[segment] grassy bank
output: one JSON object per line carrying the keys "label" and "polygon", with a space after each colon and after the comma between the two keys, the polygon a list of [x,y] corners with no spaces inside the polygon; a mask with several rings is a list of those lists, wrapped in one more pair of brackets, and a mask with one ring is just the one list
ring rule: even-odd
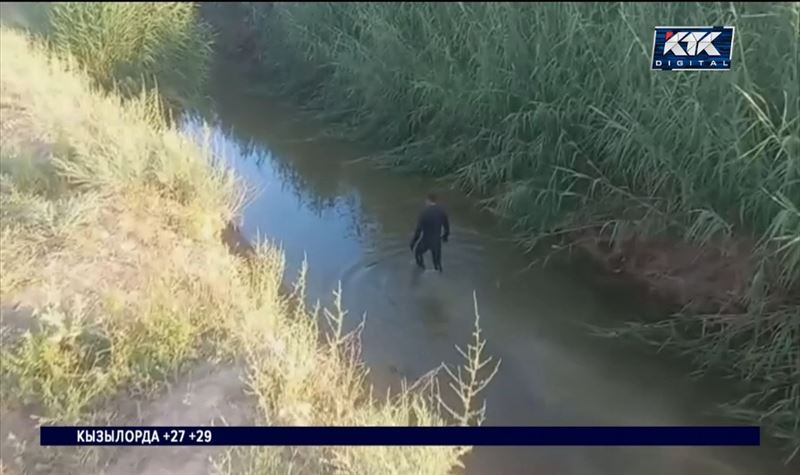
{"label": "grassy bank", "polygon": [[47,39],[53,52],[69,55],[88,71],[93,80],[105,88],[126,96],[137,95],[142,89],[155,90],[173,106],[195,105],[203,101],[213,42],[213,37],[208,26],[198,18],[196,2],[38,2],[32,3],[8,2],[2,6],[3,22],[9,26],[21,28]]}
{"label": "grassy bank", "polygon": [[[6,473],[126,473],[146,467],[176,472],[259,473],[299,469],[316,473],[447,473],[457,466],[469,447],[373,447],[257,448],[210,454],[213,464],[195,455],[156,450],[41,448],[36,443],[38,423],[142,425],[176,424],[377,425],[479,424],[482,416],[478,399],[484,359],[479,331],[468,348],[465,369],[444,371],[443,377],[453,373],[466,407],[447,407],[434,373],[389,399],[373,399],[359,355],[359,331],[344,332],[339,293],[329,309],[306,308],[302,275],[292,293],[282,293],[283,257],[279,249],[259,243],[250,259],[236,257],[221,243],[220,234],[238,210],[244,194],[235,177],[214,165],[220,163],[206,144],[197,143],[166,122],[156,97],[147,94],[126,100],[93,85],[91,73],[19,33],[0,29],[0,205],[0,262],[2,415],[0,465]],[[222,409],[203,405],[222,397]],[[237,410],[230,400],[243,401]]]}
{"label": "grassy bank", "polygon": [[[483,204],[515,224],[522,244],[532,248],[546,238],[581,246],[654,289],[683,310],[663,322],[632,325],[623,332],[694,355],[701,371],[718,368],[750,384],[754,394],[729,406],[732,413],[765,424],[795,450],[800,449],[800,89],[800,6],[796,4],[530,4],[457,2],[446,4],[420,3],[239,3],[239,23],[208,6],[206,14],[225,33],[227,24],[250,25],[250,30],[238,29],[226,43],[248,59],[260,62],[259,72],[272,90],[291,96],[337,126],[337,133],[375,143],[382,152],[370,158],[393,169],[421,172],[440,177],[481,198]],[[737,27],[733,71],[719,74],[658,73],[649,70],[654,25],[723,24]]]}

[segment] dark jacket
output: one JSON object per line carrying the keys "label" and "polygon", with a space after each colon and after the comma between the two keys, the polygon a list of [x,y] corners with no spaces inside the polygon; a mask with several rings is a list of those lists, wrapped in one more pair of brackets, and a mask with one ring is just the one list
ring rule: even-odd
{"label": "dark jacket", "polygon": [[419,215],[416,228],[412,239],[410,245],[413,248],[420,239],[430,246],[435,246],[440,244],[441,240],[447,242],[450,232],[448,215],[441,206],[435,204],[426,206]]}

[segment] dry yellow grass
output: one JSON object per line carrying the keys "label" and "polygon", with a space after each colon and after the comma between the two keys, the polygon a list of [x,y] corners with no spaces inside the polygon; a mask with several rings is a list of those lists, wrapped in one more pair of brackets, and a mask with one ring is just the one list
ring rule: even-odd
{"label": "dry yellow grass", "polygon": [[[481,423],[482,411],[477,395],[488,375],[478,371],[485,361],[479,332],[466,352],[465,375],[450,373],[465,408],[445,407],[435,373],[390,399],[373,399],[359,353],[359,333],[342,334],[343,307],[318,311],[304,307],[303,275],[291,295],[282,293],[283,255],[278,248],[259,243],[254,257],[246,261],[231,255],[219,239],[224,224],[234,217],[242,201],[241,187],[230,173],[213,166],[210,149],[196,143],[165,122],[153,97],[125,101],[92,88],[88,77],[68,59],[58,59],[17,32],[0,29],[0,200],[2,332],[2,395],[3,427],[0,431],[3,469],[32,473],[88,473],[105,466],[111,474],[126,472],[118,460],[145,459],[161,452],[126,453],[126,458],[109,449],[46,449],[35,447],[36,423],[130,423],[142,420],[128,406],[150,406],[151,420],[160,420],[155,407],[171,411],[164,389],[200,365],[237,369],[242,374],[241,389],[249,390],[249,423],[295,425],[430,425]],[[447,473],[457,466],[469,447],[314,447],[237,449],[217,454],[205,471],[248,474],[295,471],[322,473]],[[178,459],[162,455],[174,472],[189,469]]]}

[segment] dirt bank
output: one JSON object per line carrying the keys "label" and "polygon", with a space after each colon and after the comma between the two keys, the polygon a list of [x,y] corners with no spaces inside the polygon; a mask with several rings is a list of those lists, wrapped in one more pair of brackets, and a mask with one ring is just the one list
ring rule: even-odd
{"label": "dirt bank", "polygon": [[618,246],[599,236],[584,236],[575,238],[575,245],[590,256],[609,272],[625,280],[643,286],[651,297],[669,306],[672,310],[682,309],[696,313],[727,312],[741,312],[745,310],[743,299],[754,270],[752,255],[752,247],[742,244],[726,247],[697,247],[684,242],[654,239],[630,238]]}
{"label": "dirt bank", "polygon": [[[642,286],[651,298],[666,306],[666,312],[683,311],[687,313],[704,314],[716,313],[741,314],[747,312],[750,287],[758,269],[755,242],[744,239],[712,242],[701,246],[689,242],[666,238],[631,236],[615,244],[599,232],[590,231],[571,236],[573,245],[589,256],[620,281]],[[800,289],[777,289],[766,310],[795,302],[800,303]]]}

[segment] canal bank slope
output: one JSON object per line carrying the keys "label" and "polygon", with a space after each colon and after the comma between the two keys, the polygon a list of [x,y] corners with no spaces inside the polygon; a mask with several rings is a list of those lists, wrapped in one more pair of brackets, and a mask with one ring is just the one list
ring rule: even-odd
{"label": "canal bank slope", "polygon": [[211,423],[298,425],[445,425],[440,399],[422,391],[427,381],[389,401],[373,401],[358,356],[358,333],[343,334],[339,326],[345,309],[335,305],[318,319],[332,330],[320,332],[315,311],[304,306],[302,275],[293,294],[282,294],[283,254],[275,247],[257,243],[246,260],[235,257],[222,242],[225,225],[235,217],[243,198],[239,181],[228,172],[212,166],[213,152],[165,121],[154,95],[126,101],[93,87],[88,75],[18,32],[0,31],[0,186],[1,211],[0,286],[2,325],[2,423],[0,462],[3,473],[127,473],[159,469],[180,473],[258,473],[296,469],[320,474],[343,466],[355,473],[449,473],[469,448],[438,447],[314,448],[301,449],[259,448],[195,453],[187,458],[171,449],[45,448],[36,446],[37,424],[206,425]]}

